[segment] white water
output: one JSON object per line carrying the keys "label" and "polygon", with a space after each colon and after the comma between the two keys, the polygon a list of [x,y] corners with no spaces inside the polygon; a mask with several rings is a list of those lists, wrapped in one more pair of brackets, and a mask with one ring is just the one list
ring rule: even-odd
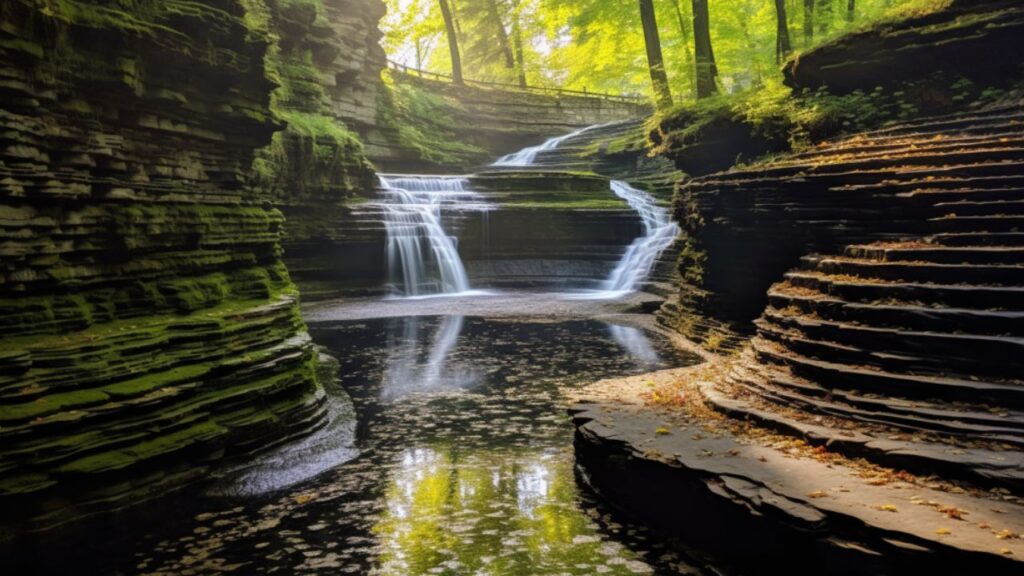
{"label": "white water", "polygon": [[622,181],[611,180],[612,191],[619,197],[625,200],[642,218],[645,234],[632,242],[602,287],[603,291],[613,295],[635,291],[650,273],[659,255],[672,244],[679,233],[679,226],[672,221],[668,210],[656,204],[655,199],[647,193],[637,189]]}
{"label": "white water", "polygon": [[488,206],[480,200],[480,195],[465,189],[469,179],[459,176],[420,176],[378,175],[387,200],[382,203],[387,239],[387,260],[393,282],[400,283],[405,296],[416,297],[438,294],[456,294],[469,292],[470,284],[454,239],[446,233],[441,223],[442,208],[456,206],[460,209],[486,210]]}
{"label": "white water", "polygon": [[534,165],[537,155],[542,152],[553,150],[569,139],[605,125],[595,125],[583,128],[562,136],[552,138],[539,145],[525,148],[517,152],[503,156],[493,163],[492,166],[507,167],[526,167]]}

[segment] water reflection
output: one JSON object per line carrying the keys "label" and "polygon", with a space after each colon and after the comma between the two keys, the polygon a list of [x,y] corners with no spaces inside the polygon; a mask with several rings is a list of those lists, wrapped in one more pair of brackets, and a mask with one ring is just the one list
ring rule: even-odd
{"label": "water reflection", "polygon": [[382,381],[380,396],[382,400],[394,400],[410,394],[472,388],[480,382],[482,376],[478,371],[452,363],[449,358],[459,339],[464,323],[464,316],[445,316],[437,327],[432,330],[425,319],[418,317],[410,317],[398,320],[402,325],[401,330],[390,330],[388,337],[388,355]]}
{"label": "water reflection", "polygon": [[575,574],[651,574],[652,568],[624,545],[601,537],[597,520],[579,510],[571,462],[552,452],[528,452],[495,455],[477,451],[464,451],[455,445],[440,445],[427,448],[410,449],[401,454],[401,466],[393,472],[385,496],[388,505],[372,532],[379,537],[382,551],[377,573],[407,575],[433,573],[454,574],[543,574],[564,572]]}
{"label": "water reflection", "polygon": [[408,576],[420,574],[506,575],[692,573],[694,565],[636,526],[623,525],[576,484],[572,448],[573,429],[565,414],[566,393],[583,382],[697,362],[697,357],[673,349],[665,338],[593,320],[533,321],[457,316],[449,317],[395,318],[311,325],[312,336],[342,362],[338,371],[358,415],[357,443],[362,455],[309,480],[258,499],[199,502],[186,525],[119,545],[140,552],[134,573],[151,574],[213,573],[230,565],[245,574],[297,573]]}
{"label": "water reflection", "polygon": [[655,365],[661,362],[660,357],[643,331],[633,327],[609,324],[609,331],[614,340],[635,360],[642,365]]}

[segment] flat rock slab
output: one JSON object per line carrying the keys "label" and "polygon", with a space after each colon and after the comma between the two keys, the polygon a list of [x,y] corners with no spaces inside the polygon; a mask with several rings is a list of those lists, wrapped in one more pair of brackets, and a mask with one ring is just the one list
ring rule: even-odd
{"label": "flat rock slab", "polygon": [[[788,438],[756,431],[750,426],[712,412],[702,416],[700,394],[696,381],[707,368],[693,367],[598,382],[581,391],[570,411],[578,430],[578,442],[609,448],[609,452],[627,453],[631,458],[671,468],[682,483],[699,477],[710,495],[720,498],[724,506],[745,506],[752,516],[774,518],[820,537],[823,532],[845,543],[856,542],[865,552],[885,555],[894,548],[932,556],[962,555],[1008,573],[1024,573],[1024,508],[999,492],[974,492],[951,485],[922,481],[907,474],[847,460]],[[674,392],[686,400],[671,406],[652,404],[651,398],[664,393],[666,383],[676,382]]]}

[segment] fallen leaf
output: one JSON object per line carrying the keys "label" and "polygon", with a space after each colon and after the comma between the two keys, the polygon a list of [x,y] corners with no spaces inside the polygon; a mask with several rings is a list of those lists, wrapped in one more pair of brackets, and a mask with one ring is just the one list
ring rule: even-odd
{"label": "fallen leaf", "polygon": [[940,528],[935,531],[936,534],[941,535],[947,535],[951,534],[951,531],[947,528]]}
{"label": "fallen leaf", "polygon": [[945,514],[949,518],[959,520],[963,520],[963,516],[969,514],[966,512],[953,506],[946,506],[944,507],[939,507],[938,511]]}
{"label": "fallen leaf", "polygon": [[817,490],[808,494],[809,498],[819,498],[826,497],[827,493],[826,492],[821,490]]}
{"label": "fallen leaf", "polygon": [[892,512],[898,512],[898,510],[896,506],[891,504],[884,504],[876,507],[878,510]]}
{"label": "fallen leaf", "polygon": [[1001,540],[1012,539],[1018,539],[1021,537],[1019,534],[1015,533],[1008,529],[1004,529],[997,533],[996,532],[996,537]]}
{"label": "fallen leaf", "polygon": [[671,432],[668,428],[664,427],[660,427],[655,430],[655,434],[662,435],[666,435],[671,434]]}

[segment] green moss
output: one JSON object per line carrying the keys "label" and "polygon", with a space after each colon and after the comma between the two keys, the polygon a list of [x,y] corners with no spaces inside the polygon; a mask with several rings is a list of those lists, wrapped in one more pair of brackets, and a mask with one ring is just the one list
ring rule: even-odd
{"label": "green moss", "polygon": [[423,161],[441,166],[468,166],[487,156],[487,152],[479,147],[463,142],[458,135],[459,126],[455,120],[458,103],[420,89],[414,85],[395,81],[391,74],[385,73],[378,100],[379,122],[397,133],[402,144],[413,150]]}

